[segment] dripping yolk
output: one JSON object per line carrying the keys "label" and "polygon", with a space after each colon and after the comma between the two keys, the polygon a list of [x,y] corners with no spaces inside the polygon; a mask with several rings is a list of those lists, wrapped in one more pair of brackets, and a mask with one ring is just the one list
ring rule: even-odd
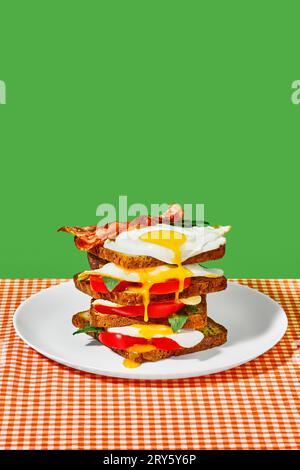
{"label": "dripping yolk", "polygon": [[130,359],[126,358],[127,359],[124,359],[123,363],[124,367],[129,368],[136,368],[140,366],[141,365],[140,363]]}
{"label": "dripping yolk", "polygon": [[[151,351],[156,350],[156,346],[149,344],[135,344],[137,345],[130,346],[127,350],[134,355],[134,354],[138,355],[137,354]],[[126,358],[123,362],[124,367],[129,368],[134,368],[138,367],[142,364],[134,360]],[[143,325],[139,325],[137,326],[141,326]]]}
{"label": "dripping yolk", "polygon": [[177,266],[165,266],[164,269],[154,268],[138,269],[140,281],[142,285],[141,287],[130,288],[130,292],[135,292],[141,294],[143,298],[144,312],[144,321],[148,321],[148,306],[150,302],[150,289],[154,284],[163,283],[171,279],[178,279],[179,283],[178,291],[175,294],[177,302],[178,300],[179,294],[184,288],[184,281],[187,277],[191,277],[191,272],[186,268],[181,265]]}
{"label": "dripping yolk", "polygon": [[174,230],[154,230],[145,233],[139,237],[142,241],[153,244],[158,245],[171,250],[173,253],[173,264],[178,266],[176,267],[172,267],[155,275],[155,269],[150,269],[140,270],[140,275],[143,286],[140,290],[143,296],[143,301],[145,310],[144,313],[144,321],[148,322],[148,306],[150,302],[150,289],[153,284],[156,283],[164,282],[170,279],[178,279],[179,283],[178,290],[175,294],[175,299],[177,303],[179,299],[179,294],[184,288],[184,280],[191,275],[190,271],[182,265],[181,258],[181,248],[187,238],[185,234]]}
{"label": "dripping yolk", "polygon": [[180,232],[171,230],[156,230],[154,231],[147,232],[140,236],[140,240],[149,243],[161,246],[172,250],[173,254],[173,264],[162,267],[146,268],[137,269],[134,271],[138,274],[141,287],[130,287],[129,292],[135,292],[141,295],[143,299],[144,311],[144,321],[148,323],[148,308],[150,301],[150,290],[153,285],[163,283],[174,278],[178,280],[178,289],[175,293],[175,301],[179,302],[179,293],[183,291],[185,279],[191,277],[192,273],[187,268],[182,265],[181,258],[181,248],[187,239],[186,235]]}

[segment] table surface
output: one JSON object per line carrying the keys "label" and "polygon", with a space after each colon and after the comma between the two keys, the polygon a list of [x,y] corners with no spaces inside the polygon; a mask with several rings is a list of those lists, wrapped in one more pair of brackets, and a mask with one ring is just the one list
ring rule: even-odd
{"label": "table surface", "polygon": [[300,348],[300,280],[287,279],[281,280],[235,279],[235,281],[259,290],[273,298],[281,304],[288,316],[289,326],[284,338],[271,350],[253,361],[231,370],[204,377],[166,381],[134,381],[97,376],[60,365],[44,357],[26,345],[15,334],[12,323],[12,317],[15,310],[22,301],[39,290],[66,281],[61,279],[2,279],[0,286],[0,449],[300,449],[299,382]]}

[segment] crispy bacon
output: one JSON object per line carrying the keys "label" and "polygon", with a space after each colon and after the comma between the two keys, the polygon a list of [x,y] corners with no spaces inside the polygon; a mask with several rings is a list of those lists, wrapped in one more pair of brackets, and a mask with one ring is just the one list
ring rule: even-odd
{"label": "crispy bacon", "polygon": [[73,234],[75,237],[75,242],[78,249],[87,251],[98,245],[103,245],[106,239],[114,240],[118,234],[124,231],[144,227],[163,222],[168,223],[177,221],[183,219],[183,208],[178,204],[172,204],[165,213],[157,217],[142,215],[129,222],[116,222],[108,223],[102,226],[92,225],[94,226],[81,227],[75,226],[73,227],[65,226],[57,230]]}
{"label": "crispy bacon", "polygon": [[175,204],[170,205],[166,212],[160,216],[160,222],[173,222],[184,219],[183,218],[184,214],[183,208],[180,205],[175,203]]}

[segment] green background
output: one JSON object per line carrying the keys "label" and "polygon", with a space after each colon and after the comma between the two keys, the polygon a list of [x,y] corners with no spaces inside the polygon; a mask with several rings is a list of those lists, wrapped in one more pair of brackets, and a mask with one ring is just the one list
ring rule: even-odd
{"label": "green background", "polygon": [[96,207],[103,202],[117,203],[119,194],[127,194],[129,203],[139,202],[147,204],[160,202],[205,203],[206,219],[216,224],[231,224],[226,258],[218,263],[230,277],[299,277],[299,136],[300,106],[291,104],[291,83],[300,77],[299,34],[300,2],[223,1],[213,2],[163,0],[141,1],[21,1],[1,1],[0,12],[0,77],[7,85],[7,104],[0,107],[1,199],[1,277],[68,277],[87,266],[84,254],[75,250],[71,236],[56,233],[56,229],[64,224],[89,225],[97,222]]}

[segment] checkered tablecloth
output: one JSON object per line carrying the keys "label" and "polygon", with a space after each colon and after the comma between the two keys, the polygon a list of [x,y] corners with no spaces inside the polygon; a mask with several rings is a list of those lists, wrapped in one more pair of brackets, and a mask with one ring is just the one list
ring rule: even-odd
{"label": "checkered tablecloth", "polygon": [[300,318],[299,314],[300,280],[234,280],[266,293],[281,304],[289,317],[288,331],[279,344],[259,358],[235,369],[205,377],[167,381],[134,381],[97,376],[65,367],[45,358],[27,346],[15,334],[12,323],[12,317],[16,308],[23,300],[39,290],[64,281],[55,279],[37,279],[33,280],[0,280],[0,366],[0,449],[296,449],[300,449],[299,412]]}

